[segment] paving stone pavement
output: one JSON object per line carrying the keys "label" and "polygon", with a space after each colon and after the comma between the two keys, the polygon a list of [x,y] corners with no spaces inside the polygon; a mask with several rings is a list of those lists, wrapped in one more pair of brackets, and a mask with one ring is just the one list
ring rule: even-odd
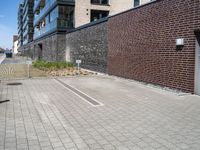
{"label": "paving stone pavement", "polygon": [[53,79],[37,79],[17,80],[16,82],[21,82],[23,85],[15,86],[8,86],[6,82],[13,82],[15,81],[2,81],[0,84],[0,101],[8,99],[11,101],[4,103],[0,103],[0,150],[93,150],[184,150],[200,150],[200,96],[190,95],[179,96],[176,94],[149,87],[126,80],[103,76],[97,76],[95,77],[61,78],[62,81],[76,88],[104,104],[103,106],[95,107],[87,103],[78,96]]}

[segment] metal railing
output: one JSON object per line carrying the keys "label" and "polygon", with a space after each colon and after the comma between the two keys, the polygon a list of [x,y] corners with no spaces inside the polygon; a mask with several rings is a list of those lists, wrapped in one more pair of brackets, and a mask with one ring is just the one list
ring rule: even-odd
{"label": "metal railing", "polygon": [[35,16],[37,15],[35,15],[34,23],[34,26],[44,17],[48,10],[49,9],[54,5],[56,5],[54,4],[58,1],[56,0],[51,0],[47,3],[46,3],[45,7],[40,11],[39,15]]}
{"label": "metal railing", "polygon": [[39,30],[34,32],[34,39],[35,39],[43,35],[44,35],[50,31],[56,28],[57,26],[57,20],[55,20],[51,22],[44,27]]}
{"label": "metal railing", "polygon": [[35,30],[34,35],[34,39],[38,38],[54,30],[59,28],[68,29],[73,27],[73,25],[72,21],[70,21],[63,19],[55,19],[55,20],[46,25],[46,26],[42,28],[38,31]]}
{"label": "metal railing", "polygon": [[34,3],[34,9],[33,7],[34,13],[35,11],[39,6],[42,0],[35,0]]}
{"label": "metal railing", "polygon": [[[48,12],[48,10],[58,2],[75,2],[75,0],[48,0],[48,1],[44,7],[45,8],[41,9],[39,14],[37,15],[35,15],[34,24],[34,26],[37,25],[37,24],[41,19],[45,17],[45,16]],[[35,6],[36,8],[37,3]]]}

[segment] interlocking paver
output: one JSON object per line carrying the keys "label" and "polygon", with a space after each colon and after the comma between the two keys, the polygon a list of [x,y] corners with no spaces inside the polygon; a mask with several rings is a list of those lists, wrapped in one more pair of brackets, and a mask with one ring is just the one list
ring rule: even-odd
{"label": "interlocking paver", "polygon": [[200,117],[200,97],[191,95],[179,96],[176,94],[145,86],[140,84],[117,78],[100,76],[94,77],[62,78],[60,80],[78,89],[104,104],[104,106],[98,107],[94,107],[84,101],[79,97],[61,85],[53,79],[39,79],[17,80],[23,84],[19,86],[6,86],[7,81],[3,81],[0,85],[0,100],[9,99],[10,102],[0,104],[0,149],[11,149],[24,150],[22,149],[45,150],[67,149],[76,150],[96,150],[100,149],[107,150],[168,150],[199,149],[200,145]]}

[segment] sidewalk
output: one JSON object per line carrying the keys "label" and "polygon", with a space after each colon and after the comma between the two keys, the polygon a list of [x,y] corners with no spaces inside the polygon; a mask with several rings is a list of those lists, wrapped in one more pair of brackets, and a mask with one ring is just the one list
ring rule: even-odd
{"label": "sidewalk", "polygon": [[95,77],[86,77],[60,78],[60,80],[69,86],[77,89],[89,97],[102,103],[103,105],[96,107],[85,101],[83,96],[77,94],[65,86],[53,79],[34,79],[10,81],[8,82],[19,82],[23,85],[13,86],[8,86],[6,81],[2,81],[0,85],[0,100],[10,100],[10,102],[0,104],[0,149],[3,150],[57,150],[199,150],[200,144],[200,96],[190,95],[179,96],[169,92],[147,87],[133,82],[106,76],[97,76]]}
{"label": "sidewalk", "polygon": [[0,54],[0,64],[4,61],[5,57],[5,55],[4,54]]}

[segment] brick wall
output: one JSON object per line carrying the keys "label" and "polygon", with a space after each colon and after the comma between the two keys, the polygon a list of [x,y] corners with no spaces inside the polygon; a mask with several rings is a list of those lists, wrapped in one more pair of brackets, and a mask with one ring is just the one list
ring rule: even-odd
{"label": "brick wall", "polygon": [[74,32],[70,33],[66,35],[66,57],[68,61],[71,61],[75,63],[75,60],[79,59],[83,60],[82,61],[81,67],[101,72],[106,72],[107,68],[107,59],[108,43],[107,36],[107,22],[101,22],[94,25],[90,25],[84,28],[79,29]]}
{"label": "brick wall", "polygon": [[[194,30],[200,27],[200,4],[199,0],[157,0],[157,2],[153,2],[144,6],[126,12],[110,18],[108,21],[108,41],[109,45],[108,58],[108,74],[114,75],[146,82],[178,89],[188,92],[194,92],[194,82],[195,60],[195,39]],[[177,50],[175,43],[176,38],[185,38],[185,45],[181,50]]]}
{"label": "brick wall", "polygon": [[[75,59],[81,59],[83,68],[104,72],[109,74],[154,84],[177,89],[187,92],[194,92],[195,66],[195,38],[194,30],[200,30],[200,5],[199,0],[158,0],[150,3],[111,17],[105,20],[83,26],[65,35],[56,34],[34,42],[30,46],[26,48],[32,50],[28,55],[37,56],[37,45],[42,42],[43,46],[43,59],[54,61],[67,60],[75,63]],[[177,49],[175,40],[178,38],[185,38],[185,44],[183,48]]]}

